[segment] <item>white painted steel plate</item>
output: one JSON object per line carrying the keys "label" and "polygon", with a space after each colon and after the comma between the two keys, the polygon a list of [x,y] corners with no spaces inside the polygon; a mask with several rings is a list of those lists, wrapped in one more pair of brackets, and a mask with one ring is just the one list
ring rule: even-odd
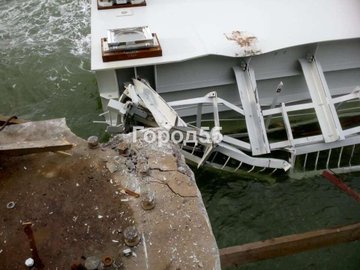
{"label": "white painted steel plate", "polygon": [[[244,31],[257,38],[256,49],[259,54],[298,45],[326,41],[356,38],[360,37],[360,0],[299,0],[295,1],[281,0],[225,0],[221,1],[209,0],[147,0],[147,6],[131,8],[131,16],[120,16],[124,9],[97,10],[96,0],[92,0],[91,29],[91,70],[98,70],[160,64],[182,61],[208,55],[220,55],[238,57],[246,55],[246,48],[240,46],[238,42],[227,38],[234,31]],[[110,62],[104,63],[101,57],[101,46],[100,39],[106,37],[108,29],[143,26],[147,26],[158,35],[163,52],[163,56],[159,57]]]}

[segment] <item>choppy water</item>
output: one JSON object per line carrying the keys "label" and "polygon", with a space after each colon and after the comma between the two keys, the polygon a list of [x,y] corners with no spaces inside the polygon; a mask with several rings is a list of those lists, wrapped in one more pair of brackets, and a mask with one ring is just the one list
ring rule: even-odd
{"label": "choppy water", "polygon": [[87,0],[33,0],[29,1],[1,0],[0,5],[0,113],[8,115],[17,115],[27,119],[34,119],[38,120],[59,117],[66,117],[69,125],[78,135],[85,137],[91,134],[100,134],[104,126],[93,125],[92,121],[98,119],[98,115],[101,111],[98,102],[97,87],[93,73],[89,71],[90,67],[90,7]]}
{"label": "choppy water", "polygon": [[[94,74],[90,70],[90,7],[87,0],[31,0],[27,1],[1,0],[0,5],[0,114],[17,115],[23,118],[36,120],[60,117],[66,117],[68,124],[76,134],[85,138],[90,135],[103,135],[104,126],[91,124],[93,120],[98,120],[98,114],[101,113]],[[298,232],[319,229],[324,227],[348,224],[360,221],[360,204],[344,194],[320,177],[297,181],[290,179],[273,184],[258,181],[250,176],[246,178],[202,169],[196,172],[197,178],[211,221],[216,238],[220,247],[240,244]],[[352,243],[277,259],[247,265],[239,269],[360,269],[360,243]],[[360,191],[360,175],[347,175],[344,180],[355,189]]]}
{"label": "choppy water", "polygon": [[[268,239],[274,237],[320,229],[326,227],[355,223],[360,220],[360,204],[340,191],[321,177],[298,180],[289,179],[273,184],[264,183],[259,179],[254,179],[250,174],[248,178],[239,178],[232,174],[206,169],[201,169],[195,173],[202,193],[219,247],[231,246]],[[360,269],[360,243],[352,243],[286,257],[250,264],[239,269],[356,269]],[[360,174],[344,175],[344,181],[356,190],[360,190]]]}

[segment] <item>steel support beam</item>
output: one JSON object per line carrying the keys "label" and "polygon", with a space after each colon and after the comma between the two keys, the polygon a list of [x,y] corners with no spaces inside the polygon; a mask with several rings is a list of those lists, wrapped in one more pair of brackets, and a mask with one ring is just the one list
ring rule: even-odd
{"label": "steel support beam", "polygon": [[299,59],[310,94],[312,100],[314,105],[315,110],[319,123],[325,142],[333,142],[339,140],[343,140],[344,137],[339,119],[323,72],[320,63],[314,59],[310,61],[306,59]]}
{"label": "steel support beam", "polygon": [[318,143],[314,143],[307,145],[295,147],[296,153],[296,155],[300,155],[308,153],[310,153],[327,150],[337,148],[343,147],[351,145],[355,145],[360,144],[360,135],[356,135],[350,137],[345,140],[335,142],[331,143],[322,143],[324,142]]}
{"label": "steel support beam", "polygon": [[293,135],[289,118],[285,108],[285,104],[283,102],[281,105],[282,110],[282,114],[285,127],[286,132],[288,137],[289,144],[293,146],[294,144],[294,139]]}
{"label": "steel support beam", "polygon": [[[276,106],[278,102],[278,98],[282,90],[283,85],[283,81],[282,83],[281,81],[277,87],[275,94],[273,98],[272,103],[270,107],[270,109],[276,108],[274,107]],[[265,123],[266,130],[268,130],[271,122],[272,116],[273,115],[269,115],[266,120],[266,125]]]}
{"label": "steel support beam", "polygon": [[259,99],[257,91],[255,76],[253,69],[247,67],[244,72],[240,67],[233,67],[236,79],[238,89],[241,101],[245,116],[247,128],[253,155],[259,155],[263,154],[270,153],[270,149],[265,127],[263,116],[261,112],[261,108],[259,103]]}

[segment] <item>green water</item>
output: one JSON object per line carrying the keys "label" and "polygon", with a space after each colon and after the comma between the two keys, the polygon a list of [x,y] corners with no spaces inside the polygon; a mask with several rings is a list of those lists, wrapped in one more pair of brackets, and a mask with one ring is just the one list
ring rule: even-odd
{"label": "green water", "polygon": [[[65,117],[70,128],[78,135],[85,138],[91,135],[103,136],[105,126],[93,124],[92,120],[103,120],[98,116],[101,112],[94,74],[90,70],[90,8],[87,0],[31,0],[27,1],[1,0],[0,8],[0,114],[16,115],[22,118],[36,120]],[[205,202],[219,247],[231,246],[288,234],[318,229],[325,227],[349,224],[360,221],[360,204],[349,197],[320,177],[311,178],[298,181],[290,179],[283,179],[274,184],[254,179],[254,175],[240,176],[202,169],[195,172]],[[360,243],[352,243],[247,265],[239,269],[360,269]],[[345,175],[345,182],[355,189],[360,190],[360,175]]]}
{"label": "green water", "polygon": [[100,136],[105,126],[92,124],[92,120],[103,120],[97,116],[101,111],[99,104],[96,81],[93,73],[89,71],[90,67],[90,8],[87,0],[34,0],[28,1],[0,0],[0,88],[1,92],[0,99],[0,113],[7,115],[16,115],[26,119],[38,120],[62,117],[66,117],[68,124],[76,134],[86,137],[92,134]]}
{"label": "green water", "polygon": [[[297,233],[345,224],[357,223],[360,219],[360,204],[340,191],[321,177],[298,180],[289,179],[273,184],[264,183],[259,179],[255,179],[251,176],[239,178],[232,174],[206,169],[202,169],[196,172],[198,183],[203,195],[203,199],[206,205],[216,239],[220,248],[268,239],[274,237]],[[238,269],[360,269],[360,243],[352,243],[286,257],[250,264]],[[344,181],[356,190],[360,190],[360,174],[344,175]]]}

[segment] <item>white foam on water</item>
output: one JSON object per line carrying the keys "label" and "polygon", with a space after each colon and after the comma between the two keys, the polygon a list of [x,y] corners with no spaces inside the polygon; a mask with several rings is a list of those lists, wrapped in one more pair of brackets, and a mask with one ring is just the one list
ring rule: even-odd
{"label": "white foam on water", "polygon": [[85,137],[94,134],[94,130],[103,130],[102,126],[94,126],[89,125],[94,119],[98,119],[98,113],[97,88],[93,74],[89,71],[90,67],[90,0],[29,0],[25,1],[9,0],[0,0],[0,113],[7,115],[15,114],[26,119],[37,119],[67,117],[68,125],[75,131]]}
{"label": "white foam on water", "polygon": [[89,0],[40,0],[18,1],[12,1],[0,2],[0,16],[1,20],[0,29],[0,36],[3,43],[7,45],[8,49],[24,49],[36,52],[41,55],[47,55],[57,51],[58,49],[66,47],[70,53],[77,56],[90,53],[90,5]]}
{"label": "white foam on water", "polygon": [[81,55],[90,53],[91,35],[89,34],[85,36],[84,36],[80,39],[78,39],[74,41],[75,45],[71,51],[72,54],[77,55]]}

